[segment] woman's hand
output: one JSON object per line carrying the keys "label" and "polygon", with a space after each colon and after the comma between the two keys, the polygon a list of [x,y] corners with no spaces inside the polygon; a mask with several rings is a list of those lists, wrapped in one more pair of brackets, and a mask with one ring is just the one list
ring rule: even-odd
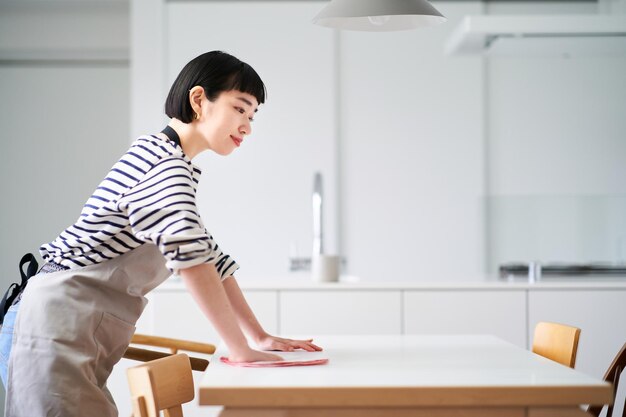
{"label": "woman's hand", "polygon": [[243,352],[233,354],[232,352],[229,356],[229,360],[232,362],[246,362],[269,361],[280,361],[284,359],[277,355],[270,353],[257,351],[252,349],[247,349]]}
{"label": "woman's hand", "polygon": [[260,349],[264,350],[289,352],[298,349],[302,349],[309,352],[322,351],[322,348],[312,343],[313,339],[301,340],[282,338],[266,334],[258,339],[256,343]]}

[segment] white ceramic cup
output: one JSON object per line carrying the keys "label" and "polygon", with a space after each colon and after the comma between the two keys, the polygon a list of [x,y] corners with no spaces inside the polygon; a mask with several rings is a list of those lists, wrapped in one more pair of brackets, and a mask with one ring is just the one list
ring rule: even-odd
{"label": "white ceramic cup", "polygon": [[339,280],[341,260],[340,256],[336,255],[330,255],[323,254],[319,255],[313,255],[311,267],[313,281],[318,282],[336,282]]}

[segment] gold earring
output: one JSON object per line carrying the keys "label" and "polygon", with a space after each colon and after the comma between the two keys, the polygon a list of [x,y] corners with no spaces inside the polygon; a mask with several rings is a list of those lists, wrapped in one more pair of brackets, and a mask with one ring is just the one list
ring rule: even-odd
{"label": "gold earring", "polygon": [[193,118],[194,120],[198,120],[199,119],[199,115],[196,113],[194,113],[194,117]]}

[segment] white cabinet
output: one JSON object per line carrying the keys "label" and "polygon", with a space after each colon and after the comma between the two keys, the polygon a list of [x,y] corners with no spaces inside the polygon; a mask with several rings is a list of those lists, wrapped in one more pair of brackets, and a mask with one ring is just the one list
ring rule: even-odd
{"label": "white cabinet", "polygon": [[[218,344],[220,340],[219,336],[208,320],[201,311],[189,293],[185,291],[159,291],[152,294],[152,335],[184,339],[208,343]],[[273,333],[278,331],[277,314],[277,291],[263,290],[248,290],[243,292],[246,299],[260,322],[267,331]]]}
{"label": "white cabinet", "polygon": [[401,334],[401,291],[378,291],[358,290],[340,291],[326,290],[320,291],[309,290],[305,291],[281,291],[280,296],[280,329],[282,334],[287,335],[294,334],[313,337],[317,334]]}
{"label": "white cabinet", "polygon": [[275,334],[279,333],[278,320],[278,295],[276,291],[272,290],[244,290],[243,292],[245,297],[260,323],[266,331],[271,334]]}
{"label": "white cabinet", "polygon": [[203,314],[188,292],[184,291],[177,291],[175,292],[162,292],[154,293],[152,297],[153,331],[153,335],[167,337],[184,339],[207,343],[215,343],[219,338],[216,332],[213,328],[208,320]]}
{"label": "white cabinet", "polygon": [[526,347],[526,291],[522,290],[509,291],[493,290],[447,290],[437,291],[404,291],[404,326],[406,334],[492,334],[524,348]]}
{"label": "white cabinet", "polygon": [[576,369],[597,377],[602,377],[615,355],[626,341],[626,290],[560,289],[558,290],[537,290],[529,292],[529,310],[528,333],[531,341],[535,325],[540,321],[548,321],[557,322],[581,328],[581,332],[576,363]]}

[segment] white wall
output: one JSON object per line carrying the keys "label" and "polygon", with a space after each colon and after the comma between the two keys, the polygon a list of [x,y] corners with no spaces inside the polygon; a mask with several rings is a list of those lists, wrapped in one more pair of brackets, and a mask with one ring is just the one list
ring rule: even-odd
{"label": "white wall", "polygon": [[472,279],[483,271],[484,237],[483,198],[484,192],[484,160],[483,103],[484,99],[483,60],[479,57],[451,59],[443,55],[443,44],[457,23],[465,14],[480,14],[483,8],[479,2],[437,3],[440,11],[450,19],[446,24],[413,31],[386,33],[342,32],[340,36],[340,125],[342,197],[341,228],[344,249],[351,273],[369,281]]}
{"label": "white wall", "polygon": [[87,61],[115,61],[128,64],[129,35],[128,2],[120,0],[91,0],[77,1],[55,0],[44,1],[30,0],[3,0],[0,4],[0,57],[5,62],[9,60],[45,61],[74,60],[74,64]]}
{"label": "white wall", "polygon": [[[98,183],[129,144],[129,101],[128,24],[127,6],[120,2],[79,4],[30,2],[0,2],[0,146],[0,193],[3,197],[0,220],[0,291],[4,292],[11,282],[19,282],[18,262],[24,253],[33,252],[38,256],[38,246],[55,238],[59,232],[76,220],[84,203]],[[0,388],[0,408],[4,401],[4,390]]]}
{"label": "white wall", "polygon": [[[262,2],[220,2],[169,3],[166,9],[166,18],[169,34],[165,48],[168,52],[165,76],[167,90],[187,61],[204,52],[217,49],[226,51],[251,64],[263,79],[268,89],[267,103],[261,105],[252,125],[253,132],[233,154],[225,158],[206,152],[193,161],[204,169],[197,197],[200,210],[205,223],[222,248],[233,256],[241,266],[238,276],[247,279],[274,279],[288,276],[288,259],[292,244],[297,247],[302,256],[310,256],[312,249],[312,220],[311,197],[314,173],[319,170],[323,175],[325,213],[325,243],[328,251],[336,251],[337,225],[336,207],[337,161],[334,121],[336,109],[334,99],[334,47],[332,31],[322,31],[312,25],[301,25],[321,6],[317,1],[284,2],[270,8]],[[238,16],[234,26],[232,16]]]}
{"label": "white wall", "polygon": [[[451,19],[451,25],[394,34],[361,34],[341,33],[307,24],[321,6],[320,2],[173,2],[154,7],[137,0],[132,19],[139,25],[146,25],[143,8],[164,22],[158,36],[147,37],[142,30],[132,30],[134,50],[150,49],[165,62],[162,68],[155,64],[145,80],[144,72],[133,68],[133,76],[142,88],[132,94],[142,97],[160,90],[163,96],[183,64],[201,52],[219,47],[251,63],[268,82],[269,102],[261,108],[253,135],[236,154],[224,160],[203,154],[197,161],[205,170],[205,181],[198,198],[207,226],[243,266],[238,276],[250,279],[287,276],[289,248],[295,244],[304,257],[311,251],[311,195],[313,171],[320,169],[325,175],[326,246],[332,251],[339,250],[348,260],[348,272],[366,280],[404,280],[477,276],[483,271],[484,245],[483,196],[484,192],[482,59],[449,60],[443,56],[441,45],[454,24],[465,14],[481,12],[479,2],[441,4]],[[156,108],[149,114],[143,106],[133,104],[132,111],[147,124],[154,124],[161,117]],[[229,16],[238,16],[234,27]]]}
{"label": "white wall", "polygon": [[[543,262],[624,262],[626,258],[626,189],[623,179],[626,175],[626,84],[622,81],[626,70],[626,56],[593,56],[592,57],[492,58],[487,63],[487,125],[488,185],[490,196],[487,204],[489,250],[487,262],[491,271],[502,262],[539,260]],[[532,9],[515,4],[490,4],[489,14],[513,14],[594,13],[596,4],[549,4]]]}
{"label": "white wall", "polygon": [[[592,3],[505,4],[470,2],[440,2],[436,5],[450,18],[447,24],[422,30],[387,34],[341,33],[302,24],[323,5],[318,2],[217,2],[132,2],[133,20],[141,22],[129,32],[127,3],[92,1],[70,12],[37,2],[6,3],[0,27],[0,49],[7,61],[86,57],[92,62],[105,59],[123,65],[129,33],[149,47],[132,49],[136,68],[131,123],[140,132],[156,130],[165,122],[161,105],[172,79],[184,62],[202,51],[217,48],[230,50],[253,64],[268,81],[269,100],[257,118],[254,137],[240,153],[224,160],[203,154],[196,162],[205,168],[205,178],[219,176],[220,181],[204,181],[200,201],[207,221],[226,249],[243,261],[242,277],[254,279],[286,275],[290,245],[296,244],[304,256],[310,249],[312,172],[320,168],[326,172],[327,228],[331,248],[341,251],[348,261],[348,272],[368,280],[472,279],[503,261],[535,259],[564,260],[622,260],[626,252],[622,211],[625,203],[619,183],[623,169],[623,89],[617,81],[625,63],[619,58],[572,60],[484,59],[479,57],[451,58],[442,56],[442,43],[462,15],[486,13],[595,13],[597,6]],[[300,85],[315,92],[317,98],[304,100],[304,109],[292,106]],[[235,8],[241,24],[234,31],[224,7]],[[206,36],[194,36],[176,21],[188,21],[188,28],[203,27]],[[43,43],[27,28],[36,26],[49,32]],[[266,13],[286,22],[284,27],[268,25]],[[310,72],[296,75],[290,67],[294,61]],[[218,205],[213,204],[215,193],[227,196]],[[289,60],[274,58],[274,53],[288,54]],[[271,236],[262,249],[257,243]],[[602,7],[618,10],[613,2]],[[222,172],[232,173],[225,181]]]}

